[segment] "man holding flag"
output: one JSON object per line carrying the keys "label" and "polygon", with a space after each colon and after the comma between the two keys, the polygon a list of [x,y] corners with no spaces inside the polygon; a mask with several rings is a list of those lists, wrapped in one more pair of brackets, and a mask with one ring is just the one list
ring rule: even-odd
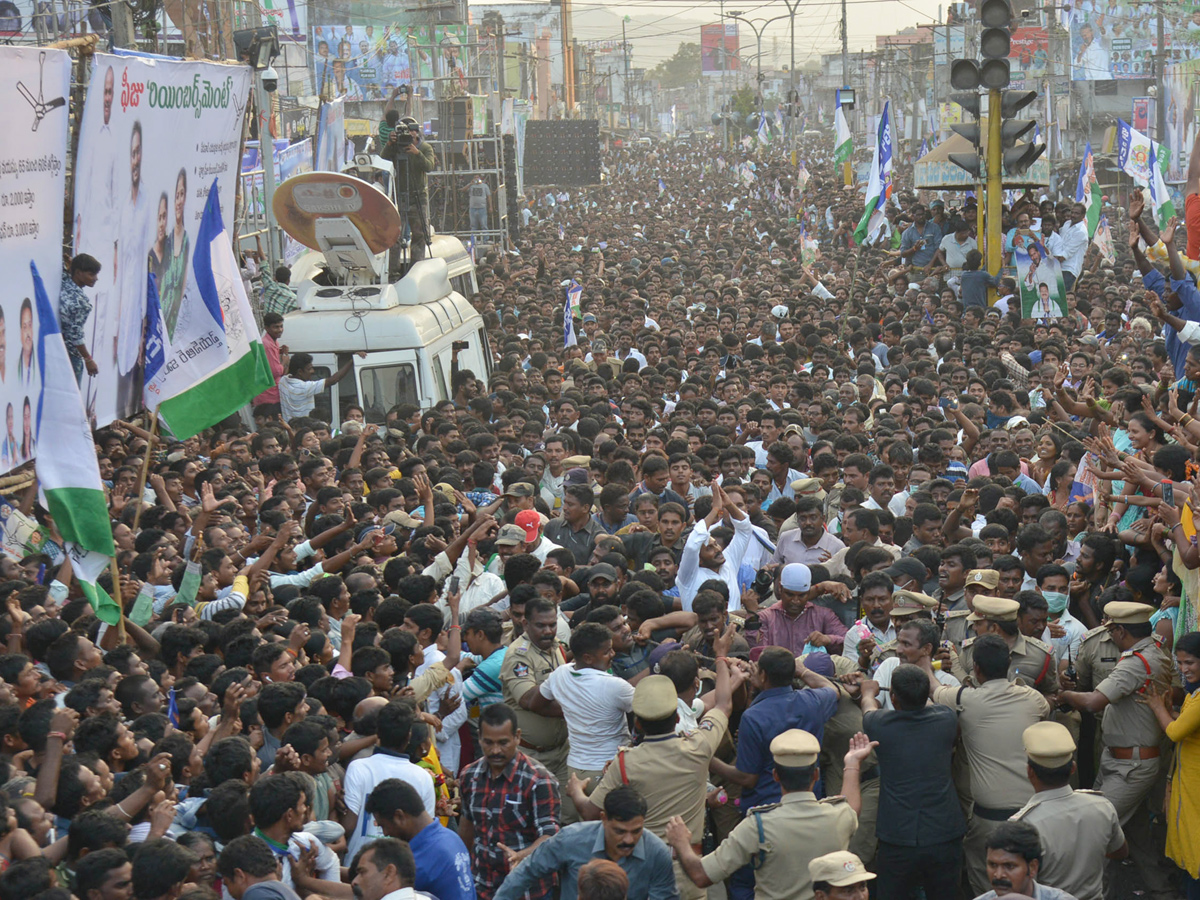
{"label": "man holding flag", "polygon": [[40,501],[51,514],[71,557],[75,576],[98,618],[110,625],[117,625],[121,617],[121,606],[95,582],[112,562],[115,550],[107,503],[87,416],[57,319],[35,264],[30,265],[39,325],[37,355],[41,381],[36,410],[37,441],[41,451],[35,459]]}

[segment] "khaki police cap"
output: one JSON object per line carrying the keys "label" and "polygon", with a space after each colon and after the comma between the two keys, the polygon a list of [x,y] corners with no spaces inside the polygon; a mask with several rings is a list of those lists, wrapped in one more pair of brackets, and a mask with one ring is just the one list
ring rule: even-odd
{"label": "khaki police cap", "polygon": [[1148,623],[1156,608],[1146,604],[1132,602],[1114,601],[1106,604],[1103,609],[1104,617],[1117,624],[1137,624]]}
{"label": "khaki police cap", "polygon": [[984,620],[1001,622],[1006,621],[1016,621],[1020,606],[1017,601],[1004,598],[985,595],[978,595],[973,600],[974,610],[968,617],[968,622],[976,622]]}
{"label": "khaki police cap", "polygon": [[926,611],[931,611],[938,606],[938,601],[929,595],[919,592],[907,590],[898,590],[893,592],[893,607],[891,611],[891,616],[907,616]]}
{"label": "khaki police cap", "polygon": [[796,495],[811,496],[820,499],[824,499],[826,494],[819,479],[810,477],[795,480],[791,484],[792,489]]}
{"label": "khaki police cap", "polygon": [[636,687],[632,703],[633,712],[639,718],[650,721],[666,719],[675,714],[677,707],[677,693],[673,681],[665,675],[654,674],[643,678]]}
{"label": "khaki police cap", "polygon": [[980,586],[993,590],[997,588],[999,584],[999,571],[992,569],[973,569],[968,572],[965,583],[967,587]]}
{"label": "khaki police cap", "polygon": [[874,879],[876,875],[866,870],[865,866],[856,855],[848,851],[838,851],[815,858],[809,862],[808,869],[811,881],[815,883],[823,882],[835,887],[842,887]]}
{"label": "khaki police cap", "polygon": [[794,768],[805,768],[815,764],[820,751],[820,744],[816,737],[809,733],[800,729],[789,729],[776,736],[770,743],[769,748],[775,762],[779,766]]}
{"label": "khaki police cap", "polygon": [[1076,748],[1076,744],[1067,728],[1062,723],[1045,721],[1037,723],[1026,728],[1023,733],[1023,741],[1027,757],[1039,765],[1049,768],[1057,768],[1067,765],[1073,758]]}
{"label": "khaki police cap", "polygon": [[584,455],[574,455],[563,459],[563,465],[567,468],[580,467],[587,468],[591,461],[591,457]]}
{"label": "khaki police cap", "polygon": [[521,527],[514,524],[507,524],[501,527],[495,540],[495,544],[506,546],[514,546],[526,542],[526,531]]}

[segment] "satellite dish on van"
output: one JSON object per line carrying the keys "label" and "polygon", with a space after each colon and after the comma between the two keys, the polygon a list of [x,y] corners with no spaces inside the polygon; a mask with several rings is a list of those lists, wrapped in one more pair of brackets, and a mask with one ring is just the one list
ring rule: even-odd
{"label": "satellite dish on van", "polygon": [[273,199],[273,210],[276,220],[286,233],[306,247],[329,254],[336,250],[342,264],[339,268],[370,267],[370,263],[356,265],[352,258],[360,253],[365,258],[389,250],[400,236],[402,225],[398,210],[386,195],[369,182],[341,173],[314,171],[292,176],[277,187]]}

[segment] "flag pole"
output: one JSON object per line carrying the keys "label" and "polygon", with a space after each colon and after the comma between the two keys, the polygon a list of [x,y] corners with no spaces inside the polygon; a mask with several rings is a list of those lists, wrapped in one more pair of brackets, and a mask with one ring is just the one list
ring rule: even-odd
{"label": "flag pole", "polygon": [[132,531],[136,534],[142,510],[142,500],[148,476],[148,471],[158,429],[158,417],[155,412],[152,417],[150,433],[137,487],[136,498],[137,502],[132,527]]}
{"label": "flag pole", "polygon": [[117,562],[117,557],[114,555],[111,559],[110,566],[113,585],[113,595],[120,611],[120,617],[118,621],[117,626],[119,644],[126,644],[125,613],[121,594],[120,579],[120,575]]}

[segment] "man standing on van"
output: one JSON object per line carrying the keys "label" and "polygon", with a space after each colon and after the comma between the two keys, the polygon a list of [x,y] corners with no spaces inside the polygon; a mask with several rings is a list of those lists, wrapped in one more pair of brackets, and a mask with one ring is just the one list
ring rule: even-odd
{"label": "man standing on van", "polygon": [[404,117],[389,135],[379,155],[392,161],[395,168],[397,203],[402,220],[406,222],[411,233],[410,261],[414,263],[425,258],[427,246],[433,237],[429,216],[426,174],[434,169],[436,162],[432,147],[422,140],[421,125],[411,117]]}
{"label": "man standing on van", "polygon": [[[315,408],[315,397],[350,373],[353,368],[353,360],[350,359],[334,373],[323,379],[313,378],[316,374],[312,355],[308,353],[295,353],[290,358],[288,372],[278,382],[279,397],[283,422],[289,422],[295,418],[308,415]],[[361,350],[357,355],[364,360],[367,354]]]}

